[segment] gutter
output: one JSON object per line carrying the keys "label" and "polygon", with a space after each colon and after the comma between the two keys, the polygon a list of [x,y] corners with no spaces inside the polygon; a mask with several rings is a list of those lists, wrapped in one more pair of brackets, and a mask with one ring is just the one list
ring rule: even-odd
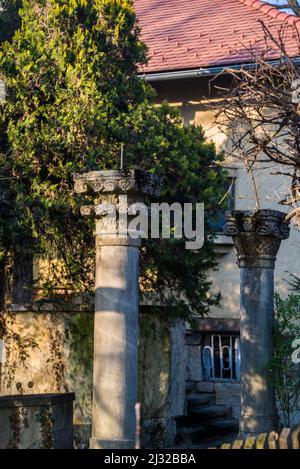
{"label": "gutter", "polygon": [[[202,68],[195,69],[191,69],[176,71],[165,72],[149,73],[139,74],[139,77],[149,82],[157,82],[174,80],[178,80],[190,78],[198,78],[206,76],[214,76],[219,74],[223,72],[227,69],[235,70],[238,71],[242,69],[251,70],[255,69],[258,65],[254,63],[245,63],[247,64],[232,65],[228,65],[213,67]],[[283,62],[280,60],[275,60],[273,61],[269,61],[269,64],[275,66],[280,64]],[[294,59],[295,65],[300,65],[300,56]]]}

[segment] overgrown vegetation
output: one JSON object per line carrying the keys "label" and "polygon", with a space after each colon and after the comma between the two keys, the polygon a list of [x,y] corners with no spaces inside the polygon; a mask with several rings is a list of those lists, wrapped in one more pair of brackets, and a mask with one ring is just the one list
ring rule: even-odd
{"label": "overgrown vegetation", "polygon": [[294,351],[293,342],[300,337],[300,295],[291,294],[285,299],[280,298],[278,294],[275,295],[275,315],[274,338],[274,355],[269,367],[270,373],[274,386],[280,420],[283,426],[290,427],[297,422],[293,422],[293,412],[297,407],[300,396],[300,370],[299,365],[293,362],[292,357]]}
{"label": "overgrown vegetation", "polygon": [[[43,285],[47,296],[58,288],[65,291],[81,292],[93,290],[93,221],[84,219],[79,212],[81,201],[73,193],[72,173],[98,169],[114,169],[119,167],[120,146],[124,145],[125,164],[127,168],[141,168],[163,176],[164,186],[161,198],[167,202],[205,202],[207,221],[215,211],[221,196],[224,174],[217,168],[221,158],[216,155],[213,144],[206,143],[201,129],[193,126],[185,128],[178,112],[165,104],[159,107],[153,105],[154,92],[151,86],[137,76],[138,67],[147,61],[145,45],[139,40],[139,32],[131,0],[24,0],[20,11],[21,25],[10,42],[2,44],[0,55],[0,78],[6,82],[7,100],[0,108],[0,191],[2,199],[0,213],[0,259],[2,270],[10,279],[7,267],[13,259],[13,275],[24,295],[32,289],[32,266],[29,259],[36,256],[60,259],[60,269],[55,266]],[[144,295],[156,293],[160,301],[177,307],[176,314],[205,313],[219,298],[209,292],[210,284],[207,278],[207,269],[214,266],[212,230],[206,221],[204,247],[197,253],[185,250],[184,243],[179,240],[152,241],[146,244],[141,255],[141,282]]]}

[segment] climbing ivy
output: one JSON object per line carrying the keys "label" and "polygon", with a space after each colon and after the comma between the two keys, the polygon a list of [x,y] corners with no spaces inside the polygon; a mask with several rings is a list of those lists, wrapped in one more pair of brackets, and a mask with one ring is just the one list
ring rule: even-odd
{"label": "climbing ivy", "polygon": [[53,428],[55,421],[53,417],[51,408],[47,406],[40,408],[36,416],[36,420],[40,423],[41,439],[41,449],[53,449]]}
{"label": "climbing ivy", "polygon": [[37,344],[34,338],[29,334],[20,334],[16,331],[14,326],[15,322],[15,314],[5,311],[0,314],[0,338],[5,342],[5,363],[3,363],[1,368],[2,382],[3,389],[16,391],[20,394],[24,394],[23,388],[21,383],[15,381],[15,377],[17,369],[27,367],[27,361],[33,349],[37,348]]}

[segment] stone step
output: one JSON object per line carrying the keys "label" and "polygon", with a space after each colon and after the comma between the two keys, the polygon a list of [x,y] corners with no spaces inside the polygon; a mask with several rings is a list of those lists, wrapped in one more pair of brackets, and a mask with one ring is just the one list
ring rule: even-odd
{"label": "stone step", "polygon": [[227,418],[229,419],[218,420],[209,423],[209,428],[211,432],[215,435],[223,435],[228,433],[237,432],[238,432],[239,426],[239,421],[236,419],[231,419]]}
{"label": "stone step", "polygon": [[237,440],[238,432],[237,431],[230,433],[226,433],[226,435],[216,435],[218,436],[211,435],[210,437],[206,438],[202,438],[201,440],[197,441],[194,443],[190,442],[190,443],[185,445],[185,448],[192,449],[208,449],[210,448],[219,449],[223,443],[229,443],[231,444],[236,438]]}
{"label": "stone step", "polygon": [[203,425],[207,426],[209,421],[214,421],[217,419],[231,418],[231,408],[226,406],[210,405],[209,406],[205,405],[188,411],[188,415],[177,417],[176,421],[178,428]]}
{"label": "stone step", "polygon": [[213,382],[207,382],[203,381],[201,382],[195,383],[195,390],[200,393],[214,393],[215,389],[215,386]]}
{"label": "stone step", "polygon": [[193,394],[189,395],[186,397],[187,405],[187,409],[189,410],[193,409],[198,408],[207,404],[213,404],[214,399],[214,395],[210,393],[196,393],[198,394]]}
{"label": "stone step", "polygon": [[179,430],[176,438],[177,442],[185,442],[200,443],[204,441],[208,438],[214,437],[216,439],[228,434],[237,434],[238,430],[238,420],[232,419],[225,419],[223,420],[218,420],[214,422],[209,422],[205,424],[186,427],[184,427]]}
{"label": "stone step", "polygon": [[189,416],[197,417],[198,421],[200,422],[229,416],[231,411],[230,407],[221,405],[210,405],[206,406],[203,406],[189,410],[188,415]]}
{"label": "stone step", "polygon": [[176,436],[176,442],[180,444],[181,443],[189,443],[191,442],[196,443],[200,441],[204,438],[205,438],[205,430],[203,426],[195,426],[193,427],[184,427],[179,430]]}

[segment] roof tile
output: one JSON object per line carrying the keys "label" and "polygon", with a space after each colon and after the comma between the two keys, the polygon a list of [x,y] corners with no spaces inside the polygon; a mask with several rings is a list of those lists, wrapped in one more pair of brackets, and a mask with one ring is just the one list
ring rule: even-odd
{"label": "roof tile", "polygon": [[[141,36],[149,49],[149,63],[141,69],[146,73],[155,72],[237,64],[253,61],[253,52],[263,50],[265,42],[261,21],[268,25],[274,35],[284,24],[288,29],[285,33],[286,48],[291,55],[299,55],[299,47],[295,32],[291,26],[295,26],[300,29],[300,18],[281,12],[277,9],[258,0],[135,0],[136,11],[141,31]],[[279,57],[279,52],[273,44],[268,56],[273,59]]]}

